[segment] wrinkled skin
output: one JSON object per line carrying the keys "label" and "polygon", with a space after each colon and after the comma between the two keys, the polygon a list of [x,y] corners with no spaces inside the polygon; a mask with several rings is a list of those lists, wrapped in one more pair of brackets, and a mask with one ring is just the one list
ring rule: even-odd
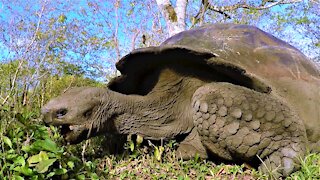
{"label": "wrinkled skin", "polygon": [[[53,125],[67,125],[62,127],[62,133],[65,134],[65,139],[69,142],[76,143],[80,142],[85,139],[88,133],[91,126],[90,121],[87,120],[91,118],[93,110],[97,109],[100,104],[101,98],[105,93],[104,89],[98,88],[80,87],[78,88],[74,88],[64,93],[63,95],[51,100],[42,110],[42,114],[44,114],[45,121]],[[72,133],[66,133],[70,131]]]}
{"label": "wrinkled skin", "polygon": [[[182,159],[190,159],[198,154],[202,159],[211,156],[230,161],[240,161],[255,165],[263,172],[270,173],[275,177],[286,176],[299,168],[299,158],[303,158],[309,148],[315,151],[319,150],[319,138],[320,116],[318,111],[320,102],[320,74],[318,69],[307,61],[305,57],[297,50],[291,46],[253,27],[230,24],[226,25],[215,25],[184,32],[169,39],[159,47],[139,49],[124,57],[116,66],[123,74],[109,83],[108,88],[95,88],[91,87],[75,88],[50,101],[42,108],[45,123],[61,126],[65,139],[72,143],[77,143],[85,139],[101,134],[136,134],[148,139],[158,140],[163,139],[174,139],[179,136],[180,141],[177,153]],[[189,42],[197,43],[197,47],[187,47]],[[208,51],[203,47],[210,46]],[[147,60],[152,58],[152,62]]]}

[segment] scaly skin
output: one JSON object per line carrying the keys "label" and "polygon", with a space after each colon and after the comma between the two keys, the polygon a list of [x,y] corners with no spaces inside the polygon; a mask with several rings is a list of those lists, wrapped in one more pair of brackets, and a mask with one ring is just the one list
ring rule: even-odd
{"label": "scaly skin", "polygon": [[258,156],[263,160],[265,164],[261,163],[259,169],[264,172],[272,171],[277,178],[280,174],[287,176],[294,171],[298,169],[299,165],[298,159],[305,156],[306,150],[306,142],[307,142],[305,130],[302,120],[282,102],[268,95],[253,91],[246,88],[227,83],[210,83],[198,89],[193,96],[194,124],[197,129],[204,147],[215,155],[228,160],[240,159],[246,161],[250,161],[254,159]]}

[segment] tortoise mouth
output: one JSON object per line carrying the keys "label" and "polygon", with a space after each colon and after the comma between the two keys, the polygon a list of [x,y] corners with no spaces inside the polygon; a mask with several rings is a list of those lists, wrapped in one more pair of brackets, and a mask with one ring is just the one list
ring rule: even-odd
{"label": "tortoise mouth", "polygon": [[79,143],[84,140],[86,140],[88,136],[89,130],[85,125],[77,125],[63,124],[65,125],[60,125],[60,133],[69,145],[70,144],[75,144]]}
{"label": "tortoise mouth", "polygon": [[64,137],[69,133],[73,132],[72,131],[70,127],[72,126],[69,125],[62,125],[58,128],[60,128],[60,134]]}

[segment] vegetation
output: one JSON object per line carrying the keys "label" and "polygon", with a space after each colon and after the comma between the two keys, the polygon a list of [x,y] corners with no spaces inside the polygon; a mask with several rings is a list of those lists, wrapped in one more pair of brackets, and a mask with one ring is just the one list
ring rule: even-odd
{"label": "vegetation", "polygon": [[[138,144],[131,140],[124,145],[125,151],[119,154],[109,154],[108,148],[105,143],[106,139],[99,137],[89,140],[78,145],[63,145],[63,139],[59,134],[57,128],[44,126],[40,121],[37,114],[29,111],[21,112],[15,112],[9,109],[2,109],[0,113],[1,120],[0,137],[1,141],[0,158],[0,179],[47,179],[51,178],[56,179],[110,179],[114,178],[121,179],[267,179],[267,176],[263,175],[246,165],[234,165],[216,164],[212,161],[202,160],[197,158],[187,161],[183,161],[176,158],[174,149],[176,145],[174,141],[167,142],[165,145],[159,144],[146,143]],[[291,175],[288,179],[318,179],[320,176],[320,154],[311,154],[302,161],[302,169]]]}
{"label": "vegetation", "polygon": [[[158,143],[154,142],[138,144],[133,141],[128,141],[125,145],[125,151],[118,154],[110,154],[110,138],[98,137],[78,145],[66,146],[56,127],[46,127],[42,122],[40,116],[40,109],[49,99],[74,86],[104,86],[110,78],[116,76],[117,72],[114,67],[114,63],[131,50],[140,47],[157,45],[169,35],[170,28],[165,25],[176,18],[166,18],[166,12],[161,7],[171,6],[170,11],[172,17],[176,12],[175,4],[169,3],[157,8],[162,1],[146,0],[143,4],[135,0],[124,1],[116,0],[111,1],[85,0],[71,2],[62,0],[48,1],[29,0],[25,1],[0,0],[0,152],[0,179],[108,179],[112,178],[125,179],[264,179],[268,178],[245,165],[225,165],[210,161],[204,161],[197,158],[189,161],[182,161],[175,157],[175,142]],[[210,22],[230,22],[250,24],[255,25],[293,44],[316,62],[320,61],[319,22],[319,1],[258,1],[244,1],[249,4],[240,4],[236,1],[192,1],[184,1],[186,7],[184,19],[184,30]],[[320,179],[320,154],[310,154],[306,159],[302,160],[302,168],[287,179]],[[279,2],[276,6],[268,8],[269,4]],[[280,2],[291,2],[285,4]]]}

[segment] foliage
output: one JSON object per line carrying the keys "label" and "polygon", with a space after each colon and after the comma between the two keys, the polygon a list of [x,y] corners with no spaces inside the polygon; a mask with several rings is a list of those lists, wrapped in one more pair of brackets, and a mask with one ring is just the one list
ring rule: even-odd
{"label": "foliage", "polygon": [[[10,177],[17,179],[23,179],[23,177],[31,177],[35,179],[48,177],[53,175],[64,174],[65,168],[53,168],[53,164],[58,160],[61,160],[63,153],[63,148],[58,147],[54,141],[50,139],[50,136],[46,127],[35,124],[29,124],[31,119],[25,114],[20,115],[16,114],[17,118],[8,116],[7,117],[5,112],[1,111],[1,144],[1,163],[0,161],[1,170],[0,179],[11,179]],[[56,137],[56,133],[52,127],[50,130]]]}
{"label": "foliage", "polygon": [[[110,179],[114,178],[145,179],[199,179],[222,178],[226,179],[237,178],[241,179],[266,178],[255,171],[250,169],[244,165],[217,165],[210,161],[203,161],[198,158],[188,161],[183,161],[176,158],[175,153],[175,142],[147,144],[132,141],[126,143],[124,152],[117,155],[111,155],[107,149],[117,144],[118,148],[123,148],[121,144],[112,137],[91,139],[77,146],[65,146],[62,139],[56,127],[46,127],[39,121],[39,110],[47,100],[74,86],[103,86],[108,79],[117,75],[113,64],[130,51],[138,47],[157,45],[167,37],[166,24],[154,0],[147,0],[142,3],[136,0],[125,1],[121,0],[103,1],[98,0],[84,1],[65,1],[61,0],[51,1],[41,1],[33,0],[21,1],[1,0],[0,5],[1,9],[0,20],[0,70],[0,179],[46,179],[50,178],[63,179]],[[213,11],[206,11],[202,24],[218,22],[229,22],[255,25],[289,42],[300,49],[315,61],[320,62],[318,53],[320,49],[319,34],[319,1],[303,1],[296,4],[283,5],[260,11],[251,8],[247,9],[242,8],[226,11],[231,18],[227,18],[224,14]],[[319,179],[320,154],[312,154],[302,161],[302,169],[291,175],[290,179]],[[185,21],[188,29],[193,26],[200,26],[201,22],[192,23],[203,1],[188,1]],[[235,4],[239,1],[219,1],[211,0],[210,4],[221,7]],[[254,5],[257,1],[245,1]]]}
{"label": "foliage", "polygon": [[0,139],[1,137],[0,160],[0,179],[23,179],[27,178],[34,179],[46,179],[57,176],[61,179],[76,178],[76,179],[91,178],[97,177],[96,173],[92,170],[92,163],[88,162],[82,162],[79,157],[77,157],[75,152],[77,152],[75,148],[68,148],[61,145],[62,139],[55,127],[47,127],[39,124],[38,119],[34,119],[35,117],[32,112],[17,113],[13,114],[3,108],[0,113],[1,120]]}
{"label": "foliage", "polygon": [[[63,78],[70,75],[69,79],[73,82],[71,75],[79,76],[83,79],[91,79],[102,82],[106,82],[117,74],[114,65],[121,57],[138,47],[158,45],[167,37],[166,29],[166,23],[154,0],[148,0],[144,3],[134,0],[124,1],[120,0],[104,1],[95,0],[89,1],[39,1],[33,0],[17,1],[1,0],[0,29],[0,106],[4,105],[33,108],[42,106],[49,94],[53,91],[62,91],[50,89],[53,77]],[[226,22],[249,24],[254,25],[283,39],[296,46],[317,62],[319,49],[319,1],[303,1],[299,3],[280,5],[260,10],[252,8],[238,8],[226,10],[222,13],[216,10],[205,11],[202,22],[192,23],[197,16],[204,2],[208,2],[210,5],[221,9],[239,4],[239,1],[188,1],[185,20],[187,29],[207,23]],[[252,7],[273,3],[270,1],[247,1],[248,5]]]}
{"label": "foliage", "polygon": [[[63,139],[55,127],[47,127],[39,123],[37,112],[15,112],[8,109],[2,109],[0,112],[1,121],[0,136],[1,140],[0,149],[0,179],[67,179],[140,179],[232,179],[267,179],[267,177],[243,164],[243,165],[216,164],[212,161],[201,160],[197,157],[188,161],[184,161],[176,157],[175,150],[177,143],[173,141],[167,142],[143,142],[139,137],[129,139],[123,148],[128,149],[121,154],[110,154],[103,146],[105,140],[100,137],[89,140],[78,145],[67,145],[63,144]],[[320,154],[311,154],[302,160],[302,169],[291,175],[288,179],[316,179],[320,177]]]}
{"label": "foliage", "polygon": [[315,154],[309,154],[305,159],[301,159],[301,170],[294,173],[287,179],[319,179],[320,177],[320,156],[319,152],[318,154],[313,153]]}
{"label": "foliage", "polygon": [[44,97],[45,101],[49,100],[50,98],[55,97],[59,95],[70,88],[74,87],[89,86],[103,86],[104,84],[98,82],[88,78],[85,78],[73,75],[66,75],[61,77],[56,75],[51,77],[50,76],[49,82],[46,82],[45,86],[47,87],[44,87],[50,91],[48,91],[45,92]]}
{"label": "foliage", "polygon": [[[13,77],[12,72],[14,72],[19,65],[19,61],[11,61],[13,62],[0,64],[0,71],[2,72],[0,75],[0,94],[3,99],[7,98],[2,105],[12,106],[18,108],[25,108],[29,109],[42,107],[43,103],[49,99],[60,94],[64,91],[72,87],[77,86],[100,86],[104,84],[89,78],[84,77],[82,69],[75,65],[67,63],[63,63],[59,68],[63,69],[58,73],[53,73],[50,75],[43,75],[41,79],[37,81],[26,78],[34,72],[33,68],[29,68],[28,70],[22,69]],[[12,82],[16,82],[13,84]]]}

